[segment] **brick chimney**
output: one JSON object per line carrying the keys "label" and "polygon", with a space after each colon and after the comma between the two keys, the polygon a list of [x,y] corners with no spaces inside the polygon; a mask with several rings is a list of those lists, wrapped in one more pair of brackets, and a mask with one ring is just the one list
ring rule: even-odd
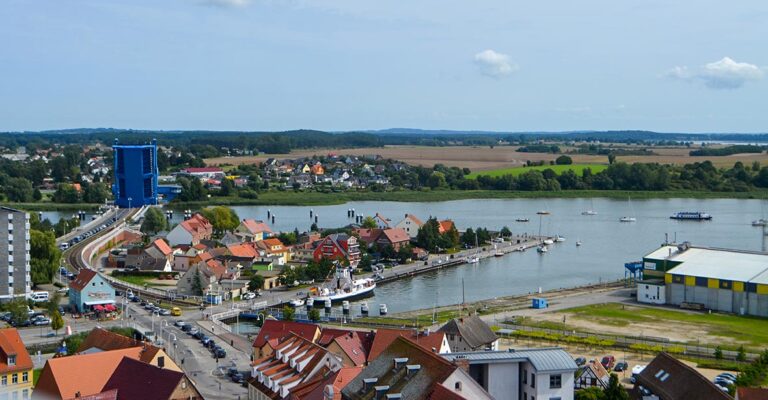
{"label": "brick chimney", "polygon": [[466,372],[469,372],[469,360],[465,358],[457,358],[455,359],[454,360],[454,364],[458,367],[462,369]]}

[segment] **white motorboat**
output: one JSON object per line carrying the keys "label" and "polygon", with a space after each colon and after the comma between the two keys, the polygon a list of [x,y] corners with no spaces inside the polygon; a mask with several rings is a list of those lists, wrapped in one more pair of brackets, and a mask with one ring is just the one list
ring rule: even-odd
{"label": "white motorboat", "polygon": [[543,244],[547,245],[551,245],[554,244],[554,240],[550,239],[545,239],[543,242]]}
{"label": "white motorboat", "polygon": [[557,235],[554,241],[557,242],[564,242],[566,239],[563,237],[559,235]]}
{"label": "white motorboat", "polygon": [[379,314],[383,316],[383,315],[387,315],[388,311],[387,306],[386,304],[380,304],[379,309]]}
{"label": "white motorboat", "polygon": [[305,299],[294,299],[289,302],[290,305],[296,308],[301,307],[303,307],[306,303]]}
{"label": "white motorboat", "polygon": [[577,248],[578,247],[582,245],[582,242],[581,241],[577,241],[576,244]]}
{"label": "white motorboat", "polygon": [[518,218],[514,221],[519,222],[528,222],[530,221],[529,218]]}
{"label": "white motorboat", "polygon": [[548,252],[548,247],[546,245],[542,245],[537,247],[537,252],[540,253],[544,253]]}
{"label": "white motorboat", "polygon": [[314,303],[321,303],[325,304],[325,300],[329,300],[333,303],[336,303],[361,297],[371,295],[376,287],[376,282],[374,278],[351,279],[351,268],[345,267],[339,265],[336,269],[336,274],[335,278],[331,280],[330,285],[321,286],[310,289],[310,300]]}
{"label": "white motorboat", "polygon": [[625,216],[620,218],[620,222],[636,222],[636,218],[634,217],[629,217]]}
{"label": "white motorboat", "polygon": [[479,257],[475,256],[468,258],[468,263],[473,263],[471,264],[479,263],[480,260]]}
{"label": "white motorboat", "polygon": [[590,216],[597,215],[597,212],[593,210],[586,210],[588,211],[584,211],[580,214],[587,216]]}
{"label": "white motorboat", "polygon": [[759,227],[765,226],[768,225],[768,220],[762,218],[757,220],[752,221],[752,226]]}
{"label": "white motorboat", "polygon": [[550,212],[546,210],[541,210],[536,212],[538,213],[536,214],[541,215],[550,215]]}

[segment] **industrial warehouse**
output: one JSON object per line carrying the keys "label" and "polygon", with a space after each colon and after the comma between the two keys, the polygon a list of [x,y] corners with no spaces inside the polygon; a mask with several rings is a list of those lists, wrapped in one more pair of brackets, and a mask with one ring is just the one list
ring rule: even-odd
{"label": "industrial warehouse", "polygon": [[688,242],[678,245],[668,244],[643,257],[643,279],[637,282],[637,297],[639,302],[674,305],[686,308],[705,309],[745,315],[768,316],[768,253],[727,249],[692,246]]}

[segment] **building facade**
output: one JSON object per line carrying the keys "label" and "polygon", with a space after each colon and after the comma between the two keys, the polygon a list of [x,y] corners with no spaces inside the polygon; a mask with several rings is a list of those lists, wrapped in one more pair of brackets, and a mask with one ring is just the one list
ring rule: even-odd
{"label": "building facade", "polygon": [[7,299],[24,296],[30,292],[31,281],[30,276],[30,230],[29,215],[22,211],[6,207],[0,207],[0,225],[6,227],[7,234],[0,235],[0,279],[0,299]]}
{"label": "building facade", "polygon": [[113,192],[116,205],[126,208],[133,207],[140,207],[144,205],[155,205],[158,201],[158,180],[157,145],[155,139],[151,144],[139,145],[118,145],[117,140],[113,146],[114,158],[114,175]]}
{"label": "building facade", "polygon": [[12,399],[25,400],[30,398],[33,386],[33,363],[18,332],[15,328],[9,328],[5,329],[0,329],[0,399]]}
{"label": "building facade", "polygon": [[115,291],[111,284],[93,270],[86,269],[82,269],[70,284],[69,291],[69,305],[80,313],[92,310],[96,305],[103,306],[109,304],[115,304]]}

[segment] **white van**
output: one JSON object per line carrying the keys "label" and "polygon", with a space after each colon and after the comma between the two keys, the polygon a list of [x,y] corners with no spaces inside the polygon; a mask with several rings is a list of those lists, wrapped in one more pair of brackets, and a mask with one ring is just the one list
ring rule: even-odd
{"label": "white van", "polygon": [[33,300],[35,302],[44,302],[49,300],[49,293],[46,291],[41,291],[37,292],[32,292],[28,295],[29,299]]}
{"label": "white van", "polygon": [[67,250],[69,248],[69,244],[68,242],[64,242],[60,244],[60,250]]}

